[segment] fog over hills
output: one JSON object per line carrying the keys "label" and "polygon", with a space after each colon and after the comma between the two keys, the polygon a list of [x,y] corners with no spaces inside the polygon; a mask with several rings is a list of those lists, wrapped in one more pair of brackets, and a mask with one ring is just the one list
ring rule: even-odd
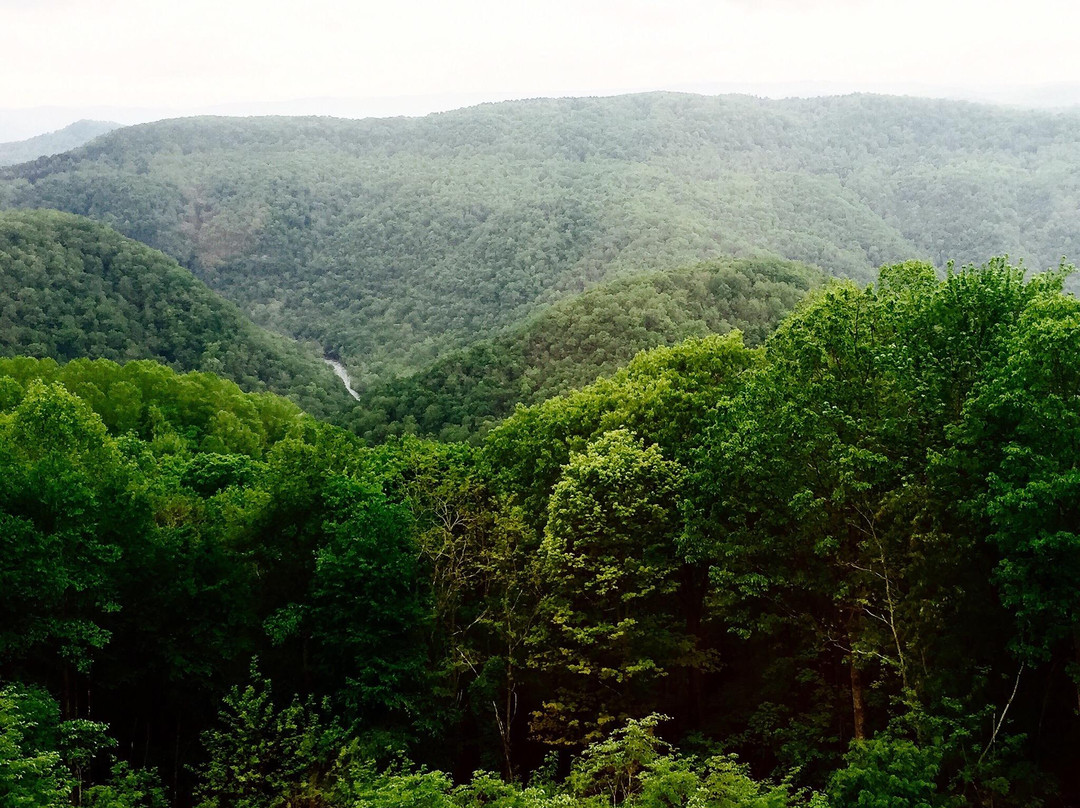
{"label": "fog over hills", "polygon": [[82,119],[68,125],[61,129],[34,136],[24,140],[0,143],[0,166],[30,161],[39,157],[61,153],[78,147],[98,136],[118,128],[122,125],[114,122]]}
{"label": "fog over hills", "polygon": [[[48,106],[0,109],[0,140],[23,140],[53,131],[87,119],[105,119],[131,125],[175,118],[208,115],[238,117],[275,115],[288,116],[324,116],[360,119],[372,117],[416,117],[487,103],[527,99],[528,95],[507,91],[503,92],[465,92],[369,97],[317,96],[271,101],[252,100],[200,105],[142,106],[97,105],[89,106]],[[780,82],[695,82],[670,85],[666,90],[704,95],[740,94],[773,99],[807,98],[864,93],[976,102],[1033,109],[1065,109],[1080,106],[1080,82],[1064,82],[992,86],[933,84],[915,82],[863,84],[858,82],[818,81],[805,80]],[[621,87],[589,92],[589,96],[604,97],[662,90],[654,87]]]}

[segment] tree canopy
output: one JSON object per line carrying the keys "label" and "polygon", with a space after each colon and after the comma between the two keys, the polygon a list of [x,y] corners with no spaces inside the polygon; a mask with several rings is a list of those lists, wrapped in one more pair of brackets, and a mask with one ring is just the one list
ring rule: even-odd
{"label": "tree canopy", "polygon": [[251,323],[234,305],[220,298],[172,259],[85,218],[48,211],[0,212],[0,356],[24,355],[65,361],[78,358],[115,360],[153,359],[180,371],[206,370],[234,381],[249,391],[269,390],[289,397],[313,415],[335,416],[351,404],[345,390],[316,355]]}
{"label": "tree canopy", "polygon": [[825,281],[822,272],[791,262],[760,259],[712,262],[610,282],[550,306],[506,334],[452,354],[419,373],[367,390],[347,423],[361,434],[373,439],[410,431],[447,439],[479,438],[486,430],[510,414],[516,404],[535,404],[615,372],[641,351],[661,345],[673,345],[685,339],[738,329],[749,344],[760,344],[809,289]]}
{"label": "tree canopy", "polygon": [[875,266],[913,258],[965,262],[1007,252],[1043,268],[1079,251],[1074,219],[1079,189],[1077,114],[1011,110],[955,102],[869,96],[782,100],[655,93],[606,98],[511,101],[413,119],[351,121],[319,118],[193,118],[123,128],[72,151],[0,172],[0,207],[49,207],[89,216],[168,253],[263,326],[339,353],[361,387],[424,368],[448,353],[518,323],[540,306],[607,280],[724,256],[781,257],[823,267],[828,273],[869,282]]}
{"label": "tree canopy", "polygon": [[13,805],[383,808],[582,808],[936,806],[1032,806],[1075,801],[1078,717],[1076,503],[1080,301],[1063,290],[1069,267],[1032,277],[1003,258],[959,269],[914,262],[884,266],[871,286],[838,280],[812,290],[759,346],[748,345],[739,331],[694,337],[641,352],[612,375],[515,411],[471,446],[402,435],[373,447],[270,393],[249,393],[208,373],[179,374],[152,361],[2,359],[0,370],[0,797]]}

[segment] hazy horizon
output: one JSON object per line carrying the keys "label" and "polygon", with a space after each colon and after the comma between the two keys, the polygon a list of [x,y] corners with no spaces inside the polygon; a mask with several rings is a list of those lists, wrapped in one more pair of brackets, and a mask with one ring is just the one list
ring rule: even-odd
{"label": "hazy horizon", "polygon": [[194,114],[321,114],[351,117],[418,115],[484,102],[536,97],[607,95],[658,90],[748,93],[772,97],[868,92],[1060,107],[1080,102],[1080,63],[1071,58],[1071,5],[1061,0],[1029,0],[1018,13],[1014,3],[965,0],[916,0],[903,4],[872,0],[720,0],[549,2],[496,3],[485,0],[451,3],[422,0],[391,6],[343,6],[331,0],[311,0],[307,3],[193,0],[183,5],[131,0],[0,0],[0,141],[22,139],[60,128],[83,117],[127,124]]}
{"label": "hazy horizon", "polygon": [[[564,96],[518,96],[511,93],[474,94],[369,98],[299,98],[268,102],[250,101],[191,107],[39,106],[20,109],[0,109],[0,143],[19,141],[60,130],[80,120],[110,121],[126,126],[173,118],[206,115],[239,116],[285,115],[290,116],[323,116],[347,118],[385,117],[417,117],[476,105],[541,97],[568,97]],[[667,91],[708,95],[745,94],[774,99],[867,93],[928,98],[1046,109],[1069,109],[1080,106],[1080,83],[1057,83],[999,90],[988,88],[940,87],[921,85],[884,86],[870,89],[822,82],[793,82],[773,85],[695,85],[660,88],[636,88],[584,94],[601,97],[644,92]]]}

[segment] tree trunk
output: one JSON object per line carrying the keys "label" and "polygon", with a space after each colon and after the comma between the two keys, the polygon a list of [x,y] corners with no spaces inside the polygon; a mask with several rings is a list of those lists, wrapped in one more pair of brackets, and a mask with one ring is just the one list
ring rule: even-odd
{"label": "tree trunk", "polygon": [[849,606],[848,635],[848,656],[850,675],[853,715],[853,730],[855,740],[862,740],[866,739],[865,718],[865,697],[862,673],[857,664],[855,649],[859,634],[861,619],[861,614],[857,606]]}
{"label": "tree trunk", "polygon": [[71,720],[78,717],[76,711],[75,686],[73,679],[72,666],[68,663],[64,663],[63,672],[63,696],[61,708],[62,712],[62,718],[65,720]]}
{"label": "tree trunk", "polygon": [[[704,601],[707,588],[707,572],[689,564],[683,566],[681,596],[686,633],[695,640],[695,652],[706,653],[708,649],[708,638],[703,627]],[[696,728],[700,727],[704,711],[704,673],[700,664],[695,663],[688,666],[685,697],[683,706],[689,727]]]}
{"label": "tree trunk", "polygon": [[496,707],[496,717],[498,721],[503,754],[504,779],[509,782],[513,781],[515,773],[513,763],[512,734],[512,724],[516,715],[517,707],[517,691],[513,676],[512,666],[507,665],[507,677],[504,714],[503,718],[499,721]]}
{"label": "tree trunk", "polygon": [[850,655],[850,672],[853,714],[854,736],[855,740],[864,740],[866,736],[865,727],[865,711],[864,690],[861,672],[856,664],[854,654]]}

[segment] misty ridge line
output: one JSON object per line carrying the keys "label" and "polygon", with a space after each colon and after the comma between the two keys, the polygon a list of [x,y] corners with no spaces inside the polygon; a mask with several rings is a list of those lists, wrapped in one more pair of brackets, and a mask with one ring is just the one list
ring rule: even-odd
{"label": "misty ridge line", "polygon": [[232,117],[275,116],[322,116],[354,119],[404,117],[419,117],[441,112],[448,112],[486,103],[540,99],[606,97],[652,92],[683,92],[707,96],[737,94],[774,99],[811,98],[862,93],[957,101],[1046,110],[1067,109],[1080,107],[1080,82],[1061,82],[999,86],[932,85],[924,83],[888,83],[866,84],[804,80],[787,82],[696,82],[661,86],[616,88],[577,93],[529,95],[507,91],[359,97],[315,96],[278,100],[239,100],[225,104],[155,106],[92,105],[80,106],[50,105],[0,108],[0,148],[35,136],[50,134],[83,120],[115,122],[117,126],[156,122],[167,119],[213,115]]}

